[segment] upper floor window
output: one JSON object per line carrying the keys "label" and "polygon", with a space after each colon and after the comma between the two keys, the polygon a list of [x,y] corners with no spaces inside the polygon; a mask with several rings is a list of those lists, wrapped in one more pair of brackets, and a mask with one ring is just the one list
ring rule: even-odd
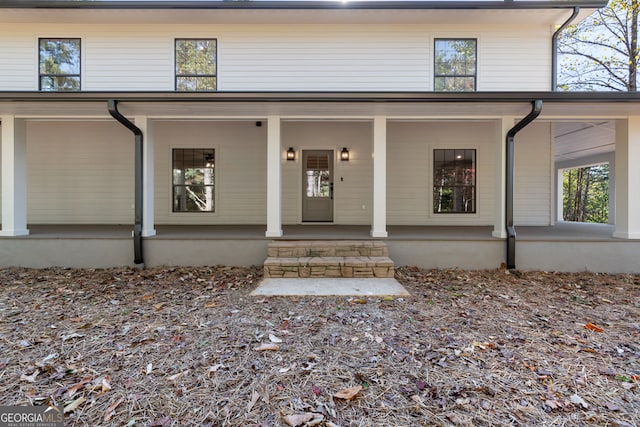
{"label": "upper floor window", "polygon": [[434,149],[433,178],[433,213],[476,213],[476,149]]}
{"label": "upper floor window", "polygon": [[434,65],[434,87],[435,91],[476,91],[477,61],[477,39],[436,39],[435,42],[434,56],[435,60]]}
{"label": "upper floor window", "polygon": [[175,87],[177,91],[196,91],[200,92],[209,91],[215,91],[217,88],[217,39],[175,39],[175,77],[176,75]]}
{"label": "upper floor window", "polygon": [[39,90],[44,91],[78,91],[81,89],[80,72],[80,39],[76,38],[39,38]]}

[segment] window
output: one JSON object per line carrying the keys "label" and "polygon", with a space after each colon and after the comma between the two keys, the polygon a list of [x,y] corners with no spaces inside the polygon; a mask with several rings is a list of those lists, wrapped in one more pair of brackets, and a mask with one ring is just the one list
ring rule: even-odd
{"label": "window", "polygon": [[173,149],[172,155],[173,159],[173,212],[215,212],[215,149]]}
{"label": "window", "polygon": [[80,39],[74,38],[63,39],[61,38],[39,38],[39,90],[44,91],[79,91],[81,88],[80,75]]}
{"label": "window", "polygon": [[476,67],[477,61],[476,57],[477,43],[476,39],[435,39],[434,88],[435,91],[476,91]]}
{"label": "window", "polygon": [[200,92],[211,91],[216,91],[217,87],[217,39],[175,39],[175,69],[176,79],[175,86],[177,91],[196,91]]}
{"label": "window", "polygon": [[476,149],[434,149],[433,182],[433,205],[434,213],[476,213]]}

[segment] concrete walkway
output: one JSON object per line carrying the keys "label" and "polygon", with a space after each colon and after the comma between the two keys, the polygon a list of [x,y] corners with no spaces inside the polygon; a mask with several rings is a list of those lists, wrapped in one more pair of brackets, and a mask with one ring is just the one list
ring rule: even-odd
{"label": "concrete walkway", "polygon": [[344,296],[399,296],[406,297],[411,296],[398,281],[392,278],[265,278],[251,294],[255,296],[333,296],[337,295]]}

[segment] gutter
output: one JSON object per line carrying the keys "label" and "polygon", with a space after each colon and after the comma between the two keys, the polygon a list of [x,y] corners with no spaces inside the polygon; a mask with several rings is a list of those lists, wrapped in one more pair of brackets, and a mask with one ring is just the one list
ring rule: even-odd
{"label": "gutter", "polygon": [[341,1],[311,0],[282,0],[250,1],[208,0],[160,0],[154,1],[142,0],[1,0],[0,8],[43,9],[179,9],[187,10],[224,9],[238,9],[305,10],[430,10],[436,9],[445,10],[480,10],[485,9],[498,10],[519,9],[523,10],[536,9],[558,9],[579,6],[586,8],[600,8],[606,6],[607,0],[460,0],[456,1],[444,0],[424,0],[420,1],[412,0],[368,0],[347,2]]}
{"label": "gutter", "polygon": [[543,101],[539,99],[532,101],[532,111],[507,132],[506,141],[506,182],[505,197],[506,213],[505,218],[507,237],[507,252],[506,259],[507,269],[512,270],[516,268],[515,262],[516,234],[514,223],[514,191],[515,169],[515,135],[536,119],[542,111]]}
{"label": "gutter", "polygon": [[580,11],[580,7],[573,7],[573,12],[571,16],[555,31],[552,37],[552,69],[551,90],[556,92],[557,88],[558,59],[558,40],[559,36],[564,29],[576,18]]}
{"label": "gutter", "polygon": [[143,179],[143,133],[138,127],[119,112],[117,106],[118,101],[109,98],[108,103],[108,110],[111,116],[134,133],[135,139],[135,153],[134,162],[135,166],[134,177],[135,184],[134,197],[134,228],[133,232],[134,250],[134,265],[144,268],[144,264],[142,244],[142,215],[143,205],[142,201],[143,197],[142,183]]}
{"label": "gutter", "polygon": [[0,91],[0,102],[18,103],[27,102],[104,102],[115,99],[132,103],[145,102],[200,102],[204,103],[219,102],[267,102],[271,103],[286,102],[354,102],[405,103],[472,103],[476,102],[517,103],[530,102],[533,98],[552,103],[597,103],[604,102],[635,103],[640,102],[640,92],[554,92],[548,91],[472,92],[396,92],[384,91],[380,92],[362,91],[358,92],[346,91],[337,92],[315,91],[279,91],[275,92],[265,91],[246,92],[236,91],[201,92],[149,91],[140,92],[106,91],[58,92],[23,91]]}

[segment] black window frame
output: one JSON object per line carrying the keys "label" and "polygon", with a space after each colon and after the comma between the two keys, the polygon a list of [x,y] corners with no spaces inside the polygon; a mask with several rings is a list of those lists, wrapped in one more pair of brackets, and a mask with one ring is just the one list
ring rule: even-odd
{"label": "black window frame", "polygon": [[[38,90],[44,92],[74,92],[82,90],[82,39],[78,37],[38,37]],[[78,45],[78,73],[60,74],[46,74],[42,73],[42,41],[77,41]],[[49,90],[43,89],[43,79],[48,77],[78,77],[78,89],[68,90],[53,89]]]}
{"label": "black window frame", "polygon": [[[432,168],[432,211],[434,215],[463,214],[465,215],[477,213],[478,194],[477,179],[477,156],[478,150],[475,148],[434,148],[432,153],[433,155]],[[453,158],[451,162],[454,169],[464,165],[468,161],[466,158],[467,152],[472,152],[472,156],[473,182],[469,184],[460,183],[457,176],[454,182],[447,185],[437,185],[437,175],[441,167],[438,163],[437,151],[451,151]],[[438,211],[436,207],[437,198],[436,195],[437,189],[447,188],[455,191],[464,191],[465,188],[472,188],[472,210],[454,210]],[[446,163],[446,153],[444,157],[443,163]],[[460,158],[457,157],[459,153],[463,156]],[[454,199],[454,207],[456,202]],[[456,174],[460,172],[456,171]]]}
{"label": "black window frame", "polygon": [[[172,213],[211,214],[215,214],[217,207],[216,199],[217,191],[217,184],[215,167],[216,161],[216,148],[207,148],[179,147],[171,149],[171,206]],[[201,184],[176,183],[176,156],[179,151],[183,153],[182,160],[182,173],[186,170],[184,153],[191,150],[191,169],[211,169],[211,177],[212,181],[209,185],[205,182]],[[189,187],[197,187],[204,190],[208,187],[212,188],[211,200],[212,206],[211,210],[197,209],[188,209],[188,204],[186,190]],[[182,188],[186,191],[179,197],[184,197],[184,206],[181,208],[177,208],[178,188]],[[196,165],[195,162],[198,152],[201,156],[203,161],[200,165]],[[196,202],[191,202],[197,204]]]}
{"label": "black window frame", "polygon": [[[478,60],[478,39],[471,37],[464,37],[460,38],[450,37],[443,37],[441,38],[434,38],[433,49],[434,54],[433,67],[434,78],[433,83],[433,88],[435,92],[473,92],[477,91]],[[437,63],[437,43],[444,41],[473,41],[475,45],[474,54],[474,67],[473,74],[438,74],[437,71],[438,68]],[[455,90],[437,89],[437,82],[438,78],[473,78],[473,90]]]}
{"label": "black window frame", "polygon": [[[174,38],[174,90],[177,92],[214,92],[218,91],[218,42],[217,38],[183,38]],[[215,43],[214,61],[215,67],[215,73],[211,74],[200,74],[194,73],[178,74],[178,43],[182,41],[207,41]],[[179,78],[214,78],[215,82],[215,89],[201,90],[187,90],[179,89]]]}

